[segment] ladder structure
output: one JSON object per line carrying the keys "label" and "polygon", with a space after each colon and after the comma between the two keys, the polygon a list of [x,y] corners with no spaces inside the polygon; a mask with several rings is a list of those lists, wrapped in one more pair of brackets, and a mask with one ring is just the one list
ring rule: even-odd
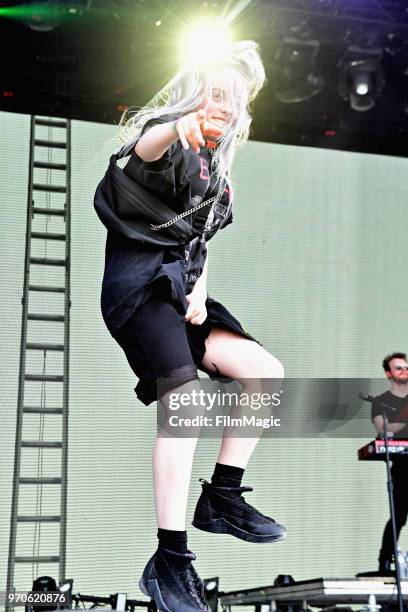
{"label": "ladder structure", "polygon": [[[67,499],[67,459],[69,382],[70,282],[70,155],[71,126],[69,120],[32,116],[31,121],[28,192],[20,355],[13,482],[7,584],[7,591],[31,589],[32,584],[26,584],[27,574],[31,567],[33,580],[47,571],[62,583],[65,579]],[[21,565],[26,576],[23,585],[18,576]]]}

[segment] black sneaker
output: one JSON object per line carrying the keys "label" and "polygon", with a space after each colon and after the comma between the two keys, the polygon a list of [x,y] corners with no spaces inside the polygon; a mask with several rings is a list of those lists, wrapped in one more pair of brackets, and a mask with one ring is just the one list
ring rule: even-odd
{"label": "black sneaker", "polygon": [[229,534],[246,541],[259,543],[268,542],[274,542],[286,538],[286,529],[271,518],[264,515],[247,503],[241,495],[244,492],[253,491],[252,487],[244,486],[237,487],[229,486],[215,486],[200,478],[202,484],[202,492],[197,504],[192,524],[197,528],[206,532]]}
{"label": "black sneaker", "polygon": [[[159,548],[148,562],[139,581],[139,587],[142,592],[153,599],[159,612],[211,612],[204,594],[204,586],[191,561],[196,559],[195,554],[189,551],[185,554],[179,553],[165,549],[165,555]],[[174,565],[168,560],[174,556]],[[183,559],[187,560],[185,565]]]}

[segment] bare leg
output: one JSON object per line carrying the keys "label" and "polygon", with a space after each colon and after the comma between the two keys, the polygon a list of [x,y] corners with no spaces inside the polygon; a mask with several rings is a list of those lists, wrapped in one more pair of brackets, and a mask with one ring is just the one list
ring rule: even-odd
{"label": "bare leg", "polygon": [[[158,436],[153,454],[153,471],[157,519],[159,528],[174,530],[184,530],[188,495],[192,464],[198,438],[177,438]],[[241,382],[244,386],[242,392],[250,393],[260,391],[260,379],[282,379],[284,374],[282,364],[258,344],[227,330],[214,328],[206,342],[206,351],[203,361],[204,365],[215,372],[214,362],[221,373]],[[231,437],[229,428],[225,428],[218,459],[219,463],[245,468],[259,440],[259,436],[251,438]],[[187,392],[199,387],[197,380],[182,386],[176,392]],[[161,399],[165,404],[165,398]]]}
{"label": "bare leg", "polygon": [[[164,529],[181,531],[185,530],[186,516],[186,511],[193,459],[197,442],[197,437],[172,437],[164,436],[159,432],[153,452],[153,473],[156,511],[158,527]],[[188,393],[198,388],[198,381],[196,380],[184,384],[175,389],[170,393]],[[168,414],[168,393],[160,399]],[[186,405],[183,410],[184,414],[191,416],[192,408]],[[198,429],[191,430],[192,434],[198,434]],[[198,408],[194,407],[194,415],[198,414]]]}
{"label": "bare leg", "polygon": [[[203,359],[203,364],[209,369],[215,372],[214,363],[222,374],[243,383],[242,393],[250,394],[261,390],[261,379],[276,379],[275,390],[280,390],[280,381],[284,376],[284,370],[282,364],[262,347],[255,342],[240,336],[231,331],[218,328],[213,328],[206,342],[206,352]],[[225,428],[218,459],[219,463],[245,468],[260,438],[259,436],[252,438],[231,437],[231,432],[229,428]]]}
{"label": "bare leg", "polygon": [[156,509],[158,528],[181,531],[185,530],[186,510],[191,473],[191,469],[197,440],[188,438],[180,439],[158,437],[153,452],[153,471]]}

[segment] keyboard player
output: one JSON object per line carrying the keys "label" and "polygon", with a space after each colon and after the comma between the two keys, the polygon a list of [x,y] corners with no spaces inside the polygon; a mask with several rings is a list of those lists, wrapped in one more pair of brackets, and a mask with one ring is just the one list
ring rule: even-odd
{"label": "keyboard player", "polygon": [[[408,438],[408,367],[407,354],[400,352],[395,352],[385,357],[382,364],[386,375],[390,382],[390,389],[374,399],[396,409],[385,409],[375,401],[372,406],[372,420],[378,435],[384,431],[384,419],[382,415],[384,411],[389,421],[388,431],[393,433],[393,438]],[[406,522],[408,513],[408,495],[406,495],[406,486],[408,471],[408,462],[402,458],[397,456],[392,459],[392,471],[397,538]],[[393,556],[393,543],[391,519],[385,525],[379,557],[379,573],[384,574],[390,573]]]}

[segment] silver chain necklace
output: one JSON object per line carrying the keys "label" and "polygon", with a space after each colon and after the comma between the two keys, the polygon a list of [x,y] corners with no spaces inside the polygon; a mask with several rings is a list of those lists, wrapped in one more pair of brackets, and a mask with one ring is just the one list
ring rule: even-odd
{"label": "silver chain necklace", "polygon": [[[220,184],[216,195],[204,201],[192,208],[177,215],[171,219],[167,222],[159,225],[150,224],[150,230],[157,231],[168,227],[175,223],[179,220],[197,211],[198,210],[215,202],[217,204],[220,200],[224,191],[225,187],[224,180],[225,176],[219,176],[219,182]],[[207,149],[210,153],[211,159],[211,170],[214,162],[218,167],[218,159],[216,153],[212,153],[212,149]]]}

